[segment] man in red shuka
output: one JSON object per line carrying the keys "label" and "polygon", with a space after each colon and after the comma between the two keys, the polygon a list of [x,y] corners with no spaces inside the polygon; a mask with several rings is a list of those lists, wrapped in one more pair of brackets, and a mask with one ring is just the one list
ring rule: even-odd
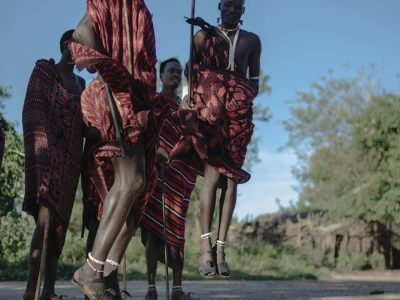
{"label": "man in red shuka", "polygon": [[[200,208],[201,236],[199,266],[199,272],[205,277],[210,278],[218,274],[224,278],[230,277],[230,271],[225,258],[224,248],[228,231],[235,207],[237,195],[237,184],[247,182],[251,175],[242,169],[248,144],[253,133],[252,110],[253,101],[258,92],[260,65],[261,43],[259,38],[256,34],[240,29],[241,17],[245,9],[243,0],[221,0],[218,6],[220,13],[221,24],[217,26],[210,26],[201,19],[191,19],[187,22],[203,27],[194,35],[194,43],[192,84],[193,88],[191,98],[193,111],[181,110],[175,116],[175,121],[184,124],[182,137],[171,152],[171,161],[180,160],[204,176],[204,181],[200,196]],[[213,248],[211,240],[212,234],[211,229],[216,200],[216,189],[222,187],[220,202],[220,214],[216,244]]]}

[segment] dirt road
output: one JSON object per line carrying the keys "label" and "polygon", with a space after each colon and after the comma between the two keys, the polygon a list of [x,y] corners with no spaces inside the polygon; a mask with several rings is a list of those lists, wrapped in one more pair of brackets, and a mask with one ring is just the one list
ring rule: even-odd
{"label": "dirt road", "polygon": [[[352,299],[357,300],[376,300],[395,299],[400,300],[400,272],[364,273],[340,274],[332,274],[329,279],[316,281],[222,281],[218,280],[204,281],[190,281],[184,282],[184,290],[189,291],[202,300],[213,299],[242,299],[253,300],[264,299],[279,300],[284,299],[307,300],[348,300]],[[25,286],[25,282],[0,282],[0,300],[21,300]],[[82,300],[84,299],[80,292],[72,283],[65,281],[61,281],[56,283],[56,293],[68,296],[67,300]],[[132,296],[127,299],[143,299],[146,291],[146,282],[142,281],[128,281],[128,290]],[[157,285],[160,300],[165,299],[165,282],[158,282]]]}

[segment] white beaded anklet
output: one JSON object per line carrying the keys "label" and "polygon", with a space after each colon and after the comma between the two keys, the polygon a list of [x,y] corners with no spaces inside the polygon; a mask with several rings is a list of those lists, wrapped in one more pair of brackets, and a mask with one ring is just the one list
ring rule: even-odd
{"label": "white beaded anklet", "polygon": [[201,239],[204,239],[202,240],[207,239],[208,239],[212,237],[212,232],[209,232],[201,235]]}
{"label": "white beaded anklet", "polygon": [[216,244],[222,247],[225,247],[226,243],[227,242],[223,241],[218,240],[217,239]]}
{"label": "white beaded anklet", "polygon": [[90,260],[102,266],[106,263],[103,261],[98,260],[94,258],[91,254],[91,252],[89,252],[88,257],[86,260],[88,264],[92,269],[92,270],[97,273],[101,273],[105,272],[103,270],[99,270],[94,267],[90,262]]}
{"label": "white beaded anklet", "polygon": [[104,273],[104,271],[103,270],[99,270],[92,266],[88,257],[86,260],[88,264],[94,272],[99,273]]}
{"label": "white beaded anklet", "polygon": [[106,261],[108,263],[112,265],[113,266],[118,268],[120,264],[112,260],[107,258]]}
{"label": "white beaded anklet", "polygon": [[100,261],[94,258],[91,254],[91,252],[89,252],[88,256],[90,260],[91,260],[96,263],[100,265],[104,265],[105,263],[104,261]]}

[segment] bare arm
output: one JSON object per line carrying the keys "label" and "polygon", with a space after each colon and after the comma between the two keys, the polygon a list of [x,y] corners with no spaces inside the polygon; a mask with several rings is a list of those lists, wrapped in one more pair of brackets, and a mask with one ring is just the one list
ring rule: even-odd
{"label": "bare arm", "polygon": [[94,30],[94,28],[89,16],[85,13],[85,14],[79,23],[73,34],[73,40],[97,51],[101,53],[105,52],[102,46],[101,42],[99,38]]}
{"label": "bare arm", "polygon": [[195,34],[193,39],[194,44],[193,51],[193,63],[200,63],[201,59],[200,55],[201,45],[203,41],[205,35],[205,31],[204,30],[200,30]]}
{"label": "bare arm", "polygon": [[253,51],[250,55],[249,60],[249,76],[251,81],[257,88],[257,94],[258,92],[259,86],[260,66],[261,46],[261,42],[258,36],[256,35],[255,35]]}
{"label": "bare arm", "polygon": [[[193,48],[191,60],[192,65],[200,63],[200,56],[199,54],[200,46],[204,36],[204,34],[202,30],[200,30],[194,35],[193,40]],[[186,69],[185,73],[188,77],[189,72],[188,72],[190,64],[189,65],[190,61],[186,64]],[[189,107],[190,107],[190,101],[189,98],[187,102]]]}

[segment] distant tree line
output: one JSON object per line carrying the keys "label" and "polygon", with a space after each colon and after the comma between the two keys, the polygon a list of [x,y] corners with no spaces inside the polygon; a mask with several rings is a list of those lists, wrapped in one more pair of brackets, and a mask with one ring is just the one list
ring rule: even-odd
{"label": "distant tree line", "polygon": [[376,69],[361,69],[357,74],[344,78],[339,78],[331,71],[317,82],[312,83],[309,92],[299,92],[294,100],[290,102],[290,118],[283,123],[289,135],[289,139],[284,148],[295,150],[299,163],[293,168],[293,172],[298,181],[299,200],[296,206],[299,210],[310,209],[322,209],[327,211],[330,218],[337,219],[349,217],[385,223],[390,222],[400,222],[400,95],[386,91],[376,78]]}

